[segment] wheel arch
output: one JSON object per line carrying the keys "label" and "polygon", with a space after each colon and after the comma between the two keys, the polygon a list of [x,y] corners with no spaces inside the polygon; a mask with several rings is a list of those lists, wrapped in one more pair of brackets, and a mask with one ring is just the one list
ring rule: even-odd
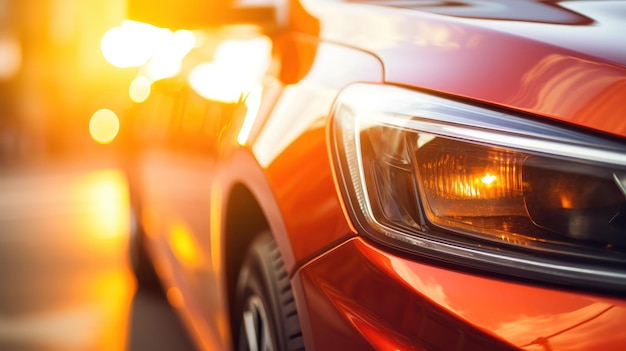
{"label": "wheel arch", "polygon": [[294,258],[289,238],[281,212],[268,182],[262,169],[251,154],[246,149],[241,149],[229,157],[229,165],[223,164],[217,177],[218,181],[214,185],[221,194],[218,206],[212,205],[212,219],[220,219],[219,230],[211,235],[220,235],[219,253],[220,257],[216,257],[223,265],[221,271],[225,285],[226,300],[228,304],[229,327],[232,329],[235,322],[232,317],[233,309],[233,298],[237,282],[238,274],[249,247],[256,236],[266,231],[270,232],[277,244],[288,273],[292,270],[295,265]]}
{"label": "wheel arch", "polygon": [[226,287],[229,304],[230,327],[233,331],[237,322],[233,317],[234,313],[234,304],[232,299],[235,294],[239,272],[251,243],[261,233],[270,229],[267,219],[256,198],[247,186],[242,183],[235,183],[231,189],[227,197],[225,210],[224,229],[224,254]]}

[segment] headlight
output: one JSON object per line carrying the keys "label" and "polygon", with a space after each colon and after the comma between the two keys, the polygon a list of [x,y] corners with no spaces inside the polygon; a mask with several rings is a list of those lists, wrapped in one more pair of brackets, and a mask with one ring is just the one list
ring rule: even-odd
{"label": "headlight", "polygon": [[626,144],[620,141],[536,121],[522,115],[504,114],[488,109],[444,99],[397,87],[358,84],[346,88],[336,101],[330,128],[332,154],[340,189],[352,220],[362,233],[385,243],[429,258],[494,272],[563,284],[626,292]]}

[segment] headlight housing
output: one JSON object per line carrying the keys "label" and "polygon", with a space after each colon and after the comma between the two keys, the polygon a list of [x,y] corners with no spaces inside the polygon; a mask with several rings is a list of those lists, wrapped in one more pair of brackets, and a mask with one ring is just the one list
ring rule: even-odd
{"label": "headlight housing", "polygon": [[626,146],[623,142],[534,120],[521,115],[500,113],[493,110],[441,98],[398,87],[364,84],[357,84],[344,89],[335,103],[330,127],[331,151],[340,189],[352,221],[361,232],[377,240],[433,259],[494,272],[563,284],[626,292]]}

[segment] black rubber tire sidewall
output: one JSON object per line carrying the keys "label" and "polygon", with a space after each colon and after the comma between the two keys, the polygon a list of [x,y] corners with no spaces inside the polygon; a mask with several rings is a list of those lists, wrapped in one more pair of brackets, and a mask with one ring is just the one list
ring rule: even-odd
{"label": "black rubber tire sidewall", "polygon": [[240,271],[236,292],[236,317],[239,321],[235,349],[239,351],[244,351],[248,350],[245,340],[245,335],[242,318],[244,305],[250,296],[258,296],[262,302],[269,321],[270,332],[273,344],[279,351],[289,351],[304,350],[301,331],[290,282],[276,244],[270,233],[262,233],[252,243]]}

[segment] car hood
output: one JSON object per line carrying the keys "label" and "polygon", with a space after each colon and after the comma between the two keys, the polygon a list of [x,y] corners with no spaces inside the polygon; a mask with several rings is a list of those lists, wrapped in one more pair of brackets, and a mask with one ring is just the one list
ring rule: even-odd
{"label": "car hood", "polygon": [[533,1],[513,0],[505,2],[487,1],[397,1],[363,0],[359,1],[307,1],[303,2],[307,10],[319,20],[319,34],[322,38],[359,47],[376,55],[383,62],[386,82],[446,94],[517,110],[626,138],[626,122],[624,105],[626,100],[626,1]]}
{"label": "car hood", "polygon": [[591,55],[603,60],[611,61],[626,66],[626,37],[622,34],[626,27],[626,1],[578,0],[572,1],[526,0],[492,1],[479,0],[471,1],[430,1],[416,0],[410,1],[365,0],[356,2],[366,4],[374,4],[402,9],[418,11],[472,20],[467,23],[529,38]]}

